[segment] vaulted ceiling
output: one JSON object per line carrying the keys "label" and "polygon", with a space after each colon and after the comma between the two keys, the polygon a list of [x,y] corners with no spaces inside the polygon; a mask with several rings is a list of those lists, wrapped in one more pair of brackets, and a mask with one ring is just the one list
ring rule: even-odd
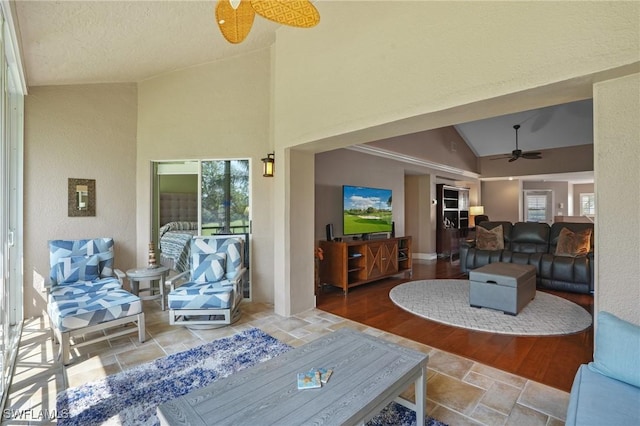
{"label": "vaulted ceiling", "polygon": [[[215,1],[18,1],[14,4],[28,86],[137,82],[162,74],[263,49],[274,43],[276,30],[281,26],[265,19],[256,19],[249,35],[242,44],[230,44],[221,35],[215,21]],[[515,132],[512,125],[520,124],[519,137],[520,149],[527,151],[593,143],[592,100],[577,102],[456,125],[456,129],[478,157],[510,153],[515,147]],[[304,29],[292,29],[296,31],[309,31]]]}
{"label": "vaulted ceiling", "polygon": [[516,132],[513,125],[520,125],[518,132],[518,144],[520,149],[524,151],[533,151],[563,147],[593,144],[593,112],[592,99],[511,114],[472,122],[458,124],[454,127],[478,157],[501,154],[507,154],[515,149]]}
{"label": "vaulted ceiling", "polygon": [[16,1],[15,6],[28,82],[29,86],[123,82],[137,82],[165,73],[242,54],[270,46],[275,40],[275,29],[281,26],[265,19],[256,19],[249,35],[243,43],[232,45],[222,37],[215,20],[215,1],[180,0],[164,1],[153,0],[147,1]]}

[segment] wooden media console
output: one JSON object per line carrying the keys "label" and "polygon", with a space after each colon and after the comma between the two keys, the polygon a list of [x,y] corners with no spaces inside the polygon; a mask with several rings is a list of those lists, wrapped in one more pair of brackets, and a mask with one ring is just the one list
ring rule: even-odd
{"label": "wooden media console", "polygon": [[385,239],[373,240],[360,240],[343,242],[329,241],[320,241],[319,245],[323,252],[324,258],[319,264],[319,276],[321,284],[327,284],[341,288],[346,296],[349,288],[401,273],[408,273],[410,277],[412,273],[412,263],[411,236]]}

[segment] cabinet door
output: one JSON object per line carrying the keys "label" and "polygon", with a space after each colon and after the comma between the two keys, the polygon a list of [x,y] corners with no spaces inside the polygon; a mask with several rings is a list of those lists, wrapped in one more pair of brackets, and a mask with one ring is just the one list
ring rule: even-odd
{"label": "cabinet door", "polygon": [[383,252],[381,243],[370,243],[366,245],[366,263],[367,279],[375,278],[382,275],[382,254]]}
{"label": "cabinet door", "polygon": [[390,242],[382,245],[381,250],[381,267],[383,275],[392,274],[398,271],[398,246],[396,242]]}
{"label": "cabinet door", "polygon": [[366,263],[367,269],[367,279],[371,279],[382,276],[393,274],[398,271],[398,249],[397,242],[382,242],[370,243],[366,245],[367,257]]}

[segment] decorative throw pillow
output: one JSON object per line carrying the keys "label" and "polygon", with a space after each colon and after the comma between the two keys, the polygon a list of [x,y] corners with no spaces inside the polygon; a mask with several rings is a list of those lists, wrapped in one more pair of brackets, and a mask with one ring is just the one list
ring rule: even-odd
{"label": "decorative throw pillow", "polygon": [[192,255],[192,270],[193,268],[192,280],[197,283],[217,282],[223,278],[225,273],[226,253],[214,253],[210,254],[202,253],[197,253]]}
{"label": "decorative throw pillow", "polygon": [[98,258],[99,261],[98,266],[99,275],[101,278],[110,277],[114,276],[113,270],[114,258],[114,254],[112,250],[108,250],[110,251],[100,252],[95,254]]}
{"label": "decorative throw pillow", "polygon": [[574,257],[588,254],[590,249],[590,245],[592,229],[588,228],[578,232],[574,232],[565,227],[563,227],[560,232],[557,243],[555,253],[556,256],[567,256]]}
{"label": "decorative throw pillow", "polygon": [[589,364],[590,368],[598,371],[607,376],[640,388],[640,369],[638,369],[638,361],[640,357],[640,326],[623,320],[605,311],[600,311],[597,316],[597,324],[595,343],[594,362]]}
{"label": "decorative throw pillow", "polygon": [[504,242],[503,229],[502,225],[499,225],[490,230],[488,230],[480,226],[476,226],[476,248],[480,250],[504,250]]}
{"label": "decorative throw pillow", "polygon": [[234,238],[226,240],[224,244],[219,249],[226,248],[227,259],[226,266],[226,278],[231,279],[235,278],[241,266],[242,257],[241,256],[241,251],[243,247],[241,240]]}
{"label": "decorative throw pillow", "polygon": [[80,281],[91,281],[96,280],[99,276],[98,266],[99,264],[99,255],[92,255],[90,256],[79,256],[63,257],[59,259],[55,269],[55,277],[57,284],[68,284]]}

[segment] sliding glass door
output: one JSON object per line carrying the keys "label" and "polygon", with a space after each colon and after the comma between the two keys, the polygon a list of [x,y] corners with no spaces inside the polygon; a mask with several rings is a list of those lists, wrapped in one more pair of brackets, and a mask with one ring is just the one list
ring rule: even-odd
{"label": "sliding glass door", "polygon": [[0,256],[0,392],[2,396],[2,405],[5,402],[20,335],[23,317],[23,294],[22,290],[23,278],[22,266],[23,240],[22,206],[23,134],[23,103],[24,91],[13,48],[11,32],[3,15],[6,10],[3,5],[0,15],[0,92],[2,96],[0,103]]}
{"label": "sliding glass door", "polygon": [[215,160],[211,161],[202,161],[201,174],[201,211],[202,235],[225,234],[249,234],[249,165],[248,160]]}
{"label": "sliding glass door", "polygon": [[[153,206],[152,234],[160,251],[161,262],[179,272],[188,266],[187,244],[193,235],[239,234],[244,236],[246,243],[245,257],[246,267],[250,268],[250,242],[251,232],[250,209],[250,163],[248,159],[218,159],[208,160],[165,161],[153,163]],[[243,294],[245,298],[251,298],[250,279],[244,283]]]}
{"label": "sliding glass door", "polygon": [[[249,205],[249,160],[211,160],[201,162],[200,208],[201,228],[202,235],[228,234],[243,234],[245,239],[245,265],[249,271],[244,277],[250,277],[250,259],[249,240],[250,234]],[[250,298],[250,279],[245,279],[243,286],[243,294],[245,298]]]}

